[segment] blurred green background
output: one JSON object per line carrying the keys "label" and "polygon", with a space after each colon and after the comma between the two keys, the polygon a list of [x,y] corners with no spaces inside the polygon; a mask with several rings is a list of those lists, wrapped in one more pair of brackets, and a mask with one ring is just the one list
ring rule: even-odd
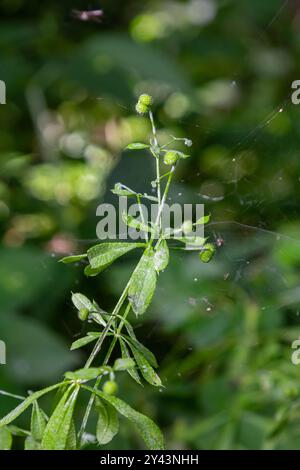
{"label": "blurred green background", "polygon": [[[136,98],[142,91],[154,95],[162,138],[169,134],[192,138],[192,158],[180,165],[171,197],[173,202],[205,203],[205,210],[213,216],[206,233],[225,240],[212,263],[203,266],[195,254],[175,254],[167,271],[160,278],[159,288],[147,315],[135,323],[137,337],[158,355],[161,377],[167,388],[158,390],[146,385],[142,391],[126,374],[120,378],[120,397],[157,421],[165,433],[168,449],[300,449],[299,367],[291,363],[291,343],[300,336],[300,154],[300,107],[291,103],[291,82],[300,78],[300,6],[298,1],[256,0],[120,1],[67,1],[2,0],[0,10],[0,79],[7,83],[7,105],[0,105],[0,211],[1,233],[0,266],[0,338],[7,343],[7,366],[0,366],[0,388],[21,394],[55,382],[65,371],[81,365],[88,351],[69,353],[69,346],[82,329],[70,300],[71,291],[82,291],[108,310],[114,305],[135,261],[127,257],[96,278],[85,279],[81,268],[57,263],[62,255],[86,250],[96,236],[96,207],[103,201],[116,201],[109,190],[117,180],[136,188],[151,191],[149,182],[154,174],[153,159],[121,152],[127,142],[148,139],[149,122],[133,113]],[[108,448],[137,449],[143,445],[129,424],[123,422],[118,436]],[[71,10],[100,8],[104,10],[103,24],[81,22],[71,17]],[[0,397],[1,416],[17,404],[12,398]],[[18,421],[26,426],[25,416]]]}

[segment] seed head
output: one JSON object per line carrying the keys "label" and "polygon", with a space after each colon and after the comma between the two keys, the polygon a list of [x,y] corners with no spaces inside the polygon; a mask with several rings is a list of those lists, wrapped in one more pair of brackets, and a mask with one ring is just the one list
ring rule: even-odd
{"label": "seed head", "polygon": [[110,381],[106,381],[103,386],[103,392],[109,395],[115,395],[118,389],[117,383],[115,381],[109,380]]}
{"label": "seed head", "polygon": [[139,103],[137,103],[135,108],[138,114],[143,115],[147,113],[148,111],[148,106],[147,106],[143,104],[139,101],[137,102]]}
{"label": "seed head", "polygon": [[173,165],[177,162],[178,158],[178,154],[174,151],[169,151],[165,153],[164,158],[164,163],[167,165]]}
{"label": "seed head", "polygon": [[151,95],[147,94],[141,94],[138,101],[144,105],[149,106],[151,106],[153,103],[153,99]]}
{"label": "seed head", "polygon": [[216,250],[215,246],[211,243],[208,243],[204,245],[202,250],[199,254],[199,257],[202,262],[207,263],[212,259],[216,251]]}

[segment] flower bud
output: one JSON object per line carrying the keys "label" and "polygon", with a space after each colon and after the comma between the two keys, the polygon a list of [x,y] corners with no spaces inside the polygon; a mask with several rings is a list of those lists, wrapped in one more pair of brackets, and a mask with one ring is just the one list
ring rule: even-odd
{"label": "flower bud", "polygon": [[177,162],[178,158],[178,154],[174,151],[169,151],[165,153],[164,158],[164,163],[167,165],[173,165]]}
{"label": "flower bud", "polygon": [[188,234],[192,232],[193,228],[193,224],[191,220],[185,220],[187,221],[183,221],[185,222],[183,223],[181,228],[184,234]]}
{"label": "flower bud", "polygon": [[148,107],[140,102],[139,101],[136,105],[135,110],[136,108],[137,113],[142,115],[147,113],[148,111]]}
{"label": "flower bud", "polygon": [[141,94],[138,100],[138,102],[148,107],[149,105],[150,107],[153,103],[153,97],[148,94]]}
{"label": "flower bud", "polygon": [[104,393],[109,394],[107,395],[112,395],[116,394],[116,393],[118,389],[117,383],[114,381],[110,380],[105,382],[102,389]]}
{"label": "flower bud", "polygon": [[204,245],[203,250],[199,253],[199,257],[202,262],[207,263],[212,259],[215,254],[216,250],[215,246],[211,243],[208,243]]}
{"label": "flower bud", "polygon": [[81,321],[85,321],[88,317],[89,313],[89,310],[87,308],[83,308],[78,311],[78,317]]}

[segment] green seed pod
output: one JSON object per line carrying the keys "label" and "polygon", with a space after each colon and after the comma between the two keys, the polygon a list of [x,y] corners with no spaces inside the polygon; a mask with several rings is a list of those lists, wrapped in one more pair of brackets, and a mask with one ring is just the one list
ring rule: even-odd
{"label": "green seed pod", "polygon": [[153,103],[153,97],[148,94],[141,94],[138,100],[138,102],[148,107],[149,105],[150,107]]}
{"label": "green seed pod", "polygon": [[193,224],[191,220],[185,220],[187,221],[183,221],[185,222],[183,223],[181,228],[184,234],[188,234],[192,232],[193,228]]}
{"label": "green seed pod", "polygon": [[81,321],[85,321],[88,317],[89,313],[89,310],[85,308],[83,308],[78,311],[78,317]]}
{"label": "green seed pod", "polygon": [[104,393],[109,394],[107,395],[112,395],[116,394],[116,393],[118,389],[117,383],[114,381],[110,380],[105,382],[102,389]]}
{"label": "green seed pod", "polygon": [[206,263],[210,262],[214,255],[216,251],[216,250],[215,246],[211,243],[208,243],[204,245],[203,250],[199,253],[199,257],[202,262]]}
{"label": "green seed pod", "polygon": [[140,102],[139,101],[136,105],[135,110],[136,108],[137,113],[142,115],[147,113],[148,111],[148,106],[147,106]]}
{"label": "green seed pod", "polygon": [[178,158],[178,154],[176,152],[172,151],[169,151],[165,153],[164,158],[164,163],[167,165],[173,165],[177,162]]}

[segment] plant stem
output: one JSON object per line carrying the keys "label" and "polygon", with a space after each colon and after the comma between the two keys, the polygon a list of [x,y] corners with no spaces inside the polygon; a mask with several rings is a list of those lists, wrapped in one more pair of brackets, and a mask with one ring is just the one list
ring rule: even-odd
{"label": "plant stem", "polygon": [[165,188],[161,203],[159,207],[159,208],[156,221],[155,224],[158,225],[158,221],[160,220],[161,216],[164,206],[169,190],[172,179],[175,169],[175,164],[171,169],[169,174],[167,182]]}
{"label": "plant stem", "polygon": [[[161,202],[161,194],[160,173],[160,163],[159,158],[160,156],[159,151],[159,149],[157,154],[155,152],[156,164],[156,171],[157,191],[157,197],[159,206],[160,208]],[[155,148],[159,148],[155,124],[152,112],[150,109],[149,114],[150,120],[152,127],[152,131],[154,140]],[[159,229],[161,229],[161,217],[159,216],[157,220],[157,224],[159,225]]]}
{"label": "plant stem", "polygon": [[[107,365],[114,348],[119,334],[120,334],[130,310],[130,303],[128,303],[124,315],[119,324],[117,332],[111,343],[108,351],[105,357],[103,364],[104,366]],[[78,438],[79,443],[81,444],[83,434],[85,430],[89,416],[90,415],[95,398],[94,394],[90,396],[90,397],[85,413],[79,433]],[[95,384],[93,388],[97,389],[99,385],[102,378],[102,375],[97,378],[97,379]]]}
{"label": "plant stem", "polygon": [[[140,214],[142,223],[145,225],[146,225],[144,216],[141,205],[141,198],[139,194],[137,194],[137,198]],[[145,236],[147,242],[148,240],[148,234],[145,230]]]}
{"label": "plant stem", "polygon": [[125,300],[126,299],[130,281],[129,281],[126,286],[113,311],[110,318],[107,323],[100,337],[85,364],[84,368],[89,368],[94,359],[99,352],[107,334],[115,318],[115,316],[119,311],[123,304]]}

